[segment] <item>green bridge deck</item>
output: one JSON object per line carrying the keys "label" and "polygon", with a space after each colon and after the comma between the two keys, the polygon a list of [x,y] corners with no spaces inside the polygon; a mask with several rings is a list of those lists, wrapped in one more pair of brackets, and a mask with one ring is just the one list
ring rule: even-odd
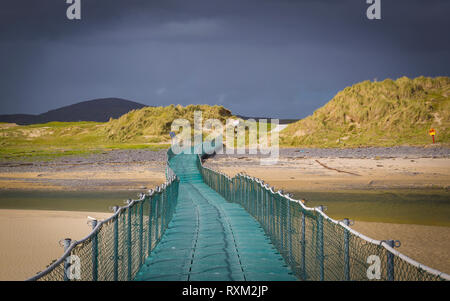
{"label": "green bridge deck", "polygon": [[247,213],[245,209],[238,204],[228,202],[204,182],[197,166],[197,155],[191,154],[180,154],[170,159],[170,166],[180,179],[178,201],[175,213],[164,235],[138,272],[134,280],[143,281],[212,281],[245,280],[250,281],[297,280],[257,221]]}

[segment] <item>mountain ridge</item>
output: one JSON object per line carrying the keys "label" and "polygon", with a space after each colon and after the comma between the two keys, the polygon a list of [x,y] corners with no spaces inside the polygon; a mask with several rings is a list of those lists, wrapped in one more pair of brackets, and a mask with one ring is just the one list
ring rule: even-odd
{"label": "mountain ridge", "polygon": [[107,122],[111,118],[117,118],[133,110],[148,107],[147,105],[124,99],[110,97],[112,98],[101,98],[84,101],[48,111],[44,113],[36,115],[28,114],[12,114],[0,115],[0,122],[15,123],[21,125],[39,124],[57,121],[62,122],[90,121],[101,122]]}

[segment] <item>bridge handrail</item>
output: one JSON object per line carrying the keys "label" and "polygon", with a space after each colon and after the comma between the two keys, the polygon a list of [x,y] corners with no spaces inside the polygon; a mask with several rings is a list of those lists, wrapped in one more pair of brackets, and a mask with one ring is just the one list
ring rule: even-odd
{"label": "bridge handrail", "polygon": [[[159,206],[170,206],[166,209],[170,210],[163,225],[163,212],[160,213],[160,224],[158,224],[158,216],[159,212],[153,212],[149,213],[149,219],[156,213],[157,224],[154,229],[150,227],[150,231],[154,231],[159,237],[154,237],[154,245],[152,240],[148,246],[147,251],[149,253],[154,249],[164,232],[165,228],[170,220],[175,206],[178,193],[178,188],[179,180],[169,165],[170,156],[168,152],[168,158],[166,164],[166,181],[160,186],[156,186],[155,189],[151,189],[146,193],[141,193],[139,199],[135,200],[129,200],[127,205],[123,206],[116,206],[117,210],[111,216],[104,220],[99,221],[90,233],[80,240],[73,240],[65,250],[61,257],[49,265],[46,269],[27,279],[29,281],[43,280],[47,276],[51,276],[53,280],[67,280],[67,267],[62,267],[76,248],[77,247],[83,248],[85,243],[90,241],[100,233],[103,227],[109,225],[110,222],[116,222],[124,212],[129,212],[134,209],[137,211],[137,204],[142,204],[141,208],[147,203],[152,202],[155,196],[155,202],[160,202],[161,195],[166,195],[167,199]],[[141,246],[140,263],[142,265],[143,251]],[[98,277],[100,273],[96,273],[98,278],[94,279],[88,278],[90,280],[105,280]],[[118,271],[115,271],[115,277],[118,277]],[[142,247],[143,242],[141,237],[140,243]],[[154,210],[152,205],[150,210]],[[160,227],[157,234],[156,230]],[[129,271],[128,274],[134,274]],[[48,275],[53,273],[56,275]],[[156,204],[156,211],[158,209]],[[149,226],[154,227],[153,224]]]}
{"label": "bridge handrail", "polygon": [[[386,250],[393,255],[403,260],[409,264],[438,278],[432,280],[450,280],[450,275],[433,268],[426,266],[396,250],[385,241],[375,240],[351,228],[342,221],[335,220],[327,215],[317,207],[315,208],[308,207],[300,200],[293,199],[289,193],[284,193],[280,190],[276,191],[262,180],[258,178],[247,175],[243,173],[239,173],[232,177],[204,165],[202,161],[203,157],[199,155],[199,165],[201,169],[207,170],[214,174],[219,175],[227,179],[229,184],[233,185],[240,176],[250,181],[256,182],[258,184],[264,189],[275,195],[277,195],[301,206],[304,211],[314,212],[320,215],[325,219],[343,228],[357,237],[371,244],[383,247]],[[221,194],[229,201],[233,201],[225,197],[223,193],[220,191],[220,188],[211,186],[206,180],[205,182],[215,190]],[[245,209],[249,212],[248,208]],[[202,174],[204,176],[203,171]]]}
{"label": "bridge handrail", "polygon": [[[73,240],[69,247],[65,250],[63,254],[60,258],[50,265],[43,271],[40,272],[34,276],[26,280],[30,281],[34,281],[39,279],[46,275],[53,270],[67,258],[75,247],[93,237],[93,235],[97,233],[102,226],[102,225],[115,218],[119,215],[121,211],[131,207],[137,202],[142,202],[145,195],[139,200],[134,200],[126,206],[120,207],[113,215],[106,219],[99,222],[93,230],[88,235],[83,238],[79,240]],[[154,192],[152,190],[148,196],[152,196]]]}

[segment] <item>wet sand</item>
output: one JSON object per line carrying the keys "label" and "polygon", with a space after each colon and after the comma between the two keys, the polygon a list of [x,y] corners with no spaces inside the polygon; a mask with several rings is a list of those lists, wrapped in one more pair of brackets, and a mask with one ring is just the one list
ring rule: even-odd
{"label": "wet sand", "polygon": [[206,166],[219,170],[231,176],[241,172],[260,178],[271,185],[286,191],[324,191],[362,189],[372,189],[433,188],[449,190],[450,186],[450,158],[418,158],[414,159],[396,158],[373,159],[351,158],[280,158],[278,164],[266,166],[260,165],[259,159],[244,156],[237,158],[211,158],[206,161]]}
{"label": "wet sand", "polygon": [[150,189],[165,182],[165,166],[161,163],[150,163],[144,162],[141,163],[104,164],[97,169],[89,167],[84,167],[73,168],[73,166],[57,166],[46,171],[16,171],[0,172],[0,189],[31,190],[132,190]]}
{"label": "wet sand", "polygon": [[112,215],[112,213],[77,212],[61,211],[25,210],[6,210],[2,209],[0,212],[0,239],[1,243],[0,254],[0,280],[24,280],[32,276],[46,267],[51,261],[60,257],[63,253],[63,248],[58,244],[59,240],[66,238],[78,240],[84,237],[91,232],[91,228],[87,223],[87,215],[99,219],[104,219]]}

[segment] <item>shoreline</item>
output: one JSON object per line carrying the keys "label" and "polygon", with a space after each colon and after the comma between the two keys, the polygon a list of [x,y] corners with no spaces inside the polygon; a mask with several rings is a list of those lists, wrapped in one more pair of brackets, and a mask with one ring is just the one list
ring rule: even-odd
{"label": "shoreline", "polygon": [[278,189],[286,191],[333,191],[337,190],[416,189],[440,189],[450,191],[450,158],[420,158],[416,159],[394,158],[374,159],[352,158],[280,158],[276,165],[260,165],[260,159],[242,156],[237,158],[216,156],[209,158],[205,161],[206,166],[224,173],[231,177],[241,172],[261,179]]}
{"label": "shoreline", "polygon": [[[205,165],[232,176],[243,171],[248,174],[259,177],[279,189],[290,190],[311,190],[315,191],[369,189],[439,189],[450,190],[450,148],[440,147],[398,147],[382,148],[368,147],[368,148],[324,149],[302,148],[281,148],[277,165],[260,165],[260,155],[219,154],[207,159]],[[136,190],[149,189],[164,182],[165,178],[166,150],[155,151],[137,150],[116,150],[87,156],[70,156],[56,159],[50,162],[42,161],[31,162],[11,161],[0,161],[0,190],[24,189],[29,190]]]}

